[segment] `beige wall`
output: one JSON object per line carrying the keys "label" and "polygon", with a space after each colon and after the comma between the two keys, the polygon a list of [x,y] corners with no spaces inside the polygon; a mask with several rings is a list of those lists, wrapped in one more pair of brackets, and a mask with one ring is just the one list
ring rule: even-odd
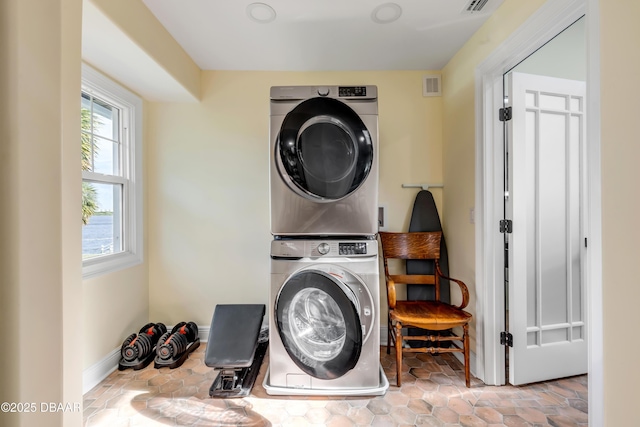
{"label": "beige wall", "polygon": [[637,124],[640,113],[640,86],[637,81],[640,74],[640,53],[634,41],[640,40],[640,27],[637,22],[640,11],[640,3],[629,0],[600,0],[601,47],[600,51],[601,59],[602,192],[604,345],[604,372],[605,420],[608,427],[640,425],[640,413],[637,409],[637,392],[631,386],[640,382],[640,369],[634,361],[640,350],[640,341],[632,337],[639,324],[637,320],[637,303],[640,299],[640,287],[637,282],[640,275],[640,230],[637,219],[640,211],[640,196],[638,191],[640,147]]}
{"label": "beige wall", "polygon": [[[151,320],[173,324],[182,320],[192,320],[201,325],[209,325],[215,305],[219,303],[267,303],[270,276],[269,255],[270,234],[268,169],[269,165],[269,88],[273,85],[338,84],[374,84],[379,88],[380,164],[380,203],[388,207],[389,230],[406,229],[416,190],[402,190],[401,183],[442,182],[441,133],[441,98],[422,98],[422,72],[211,72],[203,72],[201,104],[150,103],[149,112],[149,144],[147,157],[149,200],[147,208],[149,223],[149,291]],[[440,190],[434,190],[436,198],[440,201]]]}
{"label": "beige wall", "polygon": [[[2,282],[0,286],[0,316],[5,332],[0,360],[3,371],[0,402],[82,402],[80,357],[77,353],[78,332],[82,330],[82,322],[74,312],[65,310],[78,303],[81,292],[81,273],[79,260],[80,246],[80,211],[68,205],[80,206],[80,177],[77,151],[78,95],[80,71],[80,0],[8,0],[0,3],[0,88],[3,101],[0,105],[1,153],[0,160],[1,180],[0,253]],[[31,414],[0,414],[2,426],[34,425],[49,426],[80,425],[82,413],[68,414],[35,413]]]}
{"label": "beige wall", "polygon": [[82,344],[83,354],[83,369],[87,369],[99,362],[115,349],[120,348],[124,339],[132,333],[137,333],[142,326],[148,322],[149,316],[149,295],[147,266],[146,262],[137,266],[92,278],[83,281],[83,295],[82,318],[84,327]]}
{"label": "beige wall", "polygon": [[[61,23],[62,32],[61,77],[62,85],[61,92],[62,132],[63,140],[60,146],[62,157],[61,197],[62,209],[61,227],[62,231],[61,246],[62,266],[62,332],[63,358],[62,370],[63,374],[62,390],[63,402],[82,402],[82,373],[81,369],[83,358],[78,346],[78,338],[85,329],[80,308],[83,304],[82,285],[82,263],[78,255],[81,253],[81,232],[78,208],[81,204],[81,172],[78,168],[78,140],[77,125],[79,121],[78,94],[80,87],[81,70],[80,66],[82,2],[78,0],[61,0]],[[81,425],[82,413],[72,412],[63,414],[63,426]]]}
{"label": "beige wall", "polygon": [[[0,140],[4,142],[0,146],[0,224],[2,239],[0,239],[0,321],[2,325],[19,324],[19,284],[19,273],[16,266],[19,259],[13,247],[17,242],[18,237],[11,230],[17,222],[18,210],[9,208],[9,204],[16,200],[16,194],[12,187],[12,174],[15,172],[11,166],[17,159],[18,139],[16,126],[10,125],[15,117],[10,103],[17,100],[18,93],[14,86],[17,81],[17,48],[19,35],[16,21],[17,11],[17,1],[0,3],[0,95],[4,101],[0,105]],[[18,371],[20,355],[18,349],[15,348],[0,352],[0,365],[12,368],[7,369],[3,378],[3,385],[0,389],[0,401],[11,401],[19,398],[18,389],[20,382]],[[20,332],[15,328],[7,328],[5,339],[16,343]],[[8,421],[10,426],[19,425],[17,419]]]}

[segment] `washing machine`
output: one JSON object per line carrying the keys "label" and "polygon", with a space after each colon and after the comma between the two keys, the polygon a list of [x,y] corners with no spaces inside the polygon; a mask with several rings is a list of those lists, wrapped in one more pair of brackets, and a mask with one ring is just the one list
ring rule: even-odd
{"label": "washing machine", "polygon": [[263,382],[268,394],[282,395],[382,395],[388,387],[388,382],[380,367],[379,291],[378,248],[377,239],[310,239],[276,239],[271,244],[271,282],[269,320],[270,325],[269,370]]}
{"label": "washing machine", "polygon": [[270,89],[270,185],[271,231],[273,235],[282,236],[376,235],[378,228],[378,108],[377,86],[278,86]]}

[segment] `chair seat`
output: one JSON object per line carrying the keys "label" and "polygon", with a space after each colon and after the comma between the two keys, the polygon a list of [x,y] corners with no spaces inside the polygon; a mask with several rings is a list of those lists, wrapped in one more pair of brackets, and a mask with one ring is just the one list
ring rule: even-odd
{"label": "chair seat", "polygon": [[396,307],[390,313],[391,319],[399,322],[404,326],[412,326],[424,329],[435,330],[445,330],[453,327],[462,325],[469,322],[472,316],[465,311],[452,306],[448,304],[435,301],[397,301]]}

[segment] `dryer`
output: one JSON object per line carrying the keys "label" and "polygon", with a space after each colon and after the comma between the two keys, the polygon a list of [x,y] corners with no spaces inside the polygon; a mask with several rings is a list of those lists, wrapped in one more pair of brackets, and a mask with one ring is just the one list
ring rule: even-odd
{"label": "dryer", "polygon": [[376,235],[378,227],[378,107],[376,86],[281,86],[270,88],[270,185],[271,233],[276,236]]}
{"label": "dryer", "polygon": [[266,393],[280,395],[294,394],[315,395],[381,395],[388,389],[388,382],[380,367],[379,295],[378,245],[375,239],[331,239],[321,240],[280,239],[272,241],[271,254],[271,282],[269,319],[270,327],[269,371],[264,382]]}

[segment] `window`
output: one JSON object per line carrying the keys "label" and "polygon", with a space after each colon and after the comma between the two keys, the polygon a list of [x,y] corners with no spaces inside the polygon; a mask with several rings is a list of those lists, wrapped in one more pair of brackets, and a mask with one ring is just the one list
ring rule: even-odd
{"label": "window", "polygon": [[142,184],[141,180],[142,126],[142,103],[141,99],[91,68],[83,64],[82,72],[81,113],[82,191],[82,246],[83,274],[85,278],[138,264],[142,261]]}

